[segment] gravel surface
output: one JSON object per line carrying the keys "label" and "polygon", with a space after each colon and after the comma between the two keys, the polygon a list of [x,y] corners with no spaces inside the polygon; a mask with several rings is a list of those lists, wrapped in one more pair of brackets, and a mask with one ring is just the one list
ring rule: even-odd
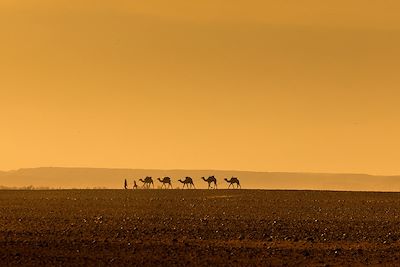
{"label": "gravel surface", "polygon": [[400,193],[390,193],[299,191],[234,190],[58,190],[54,191],[0,191],[0,266],[33,265],[38,266],[105,266],[135,265],[140,266],[202,266],[206,265],[232,266],[305,265],[309,266],[376,265],[397,265],[400,258]]}

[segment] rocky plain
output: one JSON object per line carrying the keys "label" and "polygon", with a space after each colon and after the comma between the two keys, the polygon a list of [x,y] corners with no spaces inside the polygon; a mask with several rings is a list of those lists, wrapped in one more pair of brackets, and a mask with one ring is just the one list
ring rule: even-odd
{"label": "rocky plain", "polygon": [[400,193],[261,190],[149,190],[0,190],[0,266],[327,266],[396,265],[400,260]]}

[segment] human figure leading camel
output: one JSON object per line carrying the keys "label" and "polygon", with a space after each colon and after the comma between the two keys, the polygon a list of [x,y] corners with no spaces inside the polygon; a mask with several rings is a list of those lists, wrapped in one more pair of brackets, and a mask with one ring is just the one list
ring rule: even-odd
{"label": "human figure leading camel", "polygon": [[194,190],[195,189],[194,182],[193,184],[193,179],[190,177],[185,177],[185,180],[180,180],[182,179],[177,180],[182,183],[183,183],[183,188],[184,190],[186,184],[187,188],[191,188],[193,185]]}
{"label": "human figure leading camel", "polygon": [[138,189],[137,182],[136,184],[136,180],[134,180],[133,189]]}
{"label": "human figure leading camel", "polygon": [[165,186],[166,189],[170,187],[172,190],[172,186],[171,179],[170,177],[164,177],[163,179],[159,178],[157,178],[162,184],[161,188],[163,188]]}
{"label": "human figure leading camel", "polygon": [[232,186],[234,189],[234,184],[238,185],[237,186],[236,189],[240,188],[239,187],[241,188],[240,182],[238,178],[234,177],[232,177],[229,181],[226,177],[224,180],[229,183],[228,189]]}
{"label": "human figure leading camel", "polygon": [[214,183],[214,189],[217,189],[217,181],[215,177],[216,176],[210,176],[206,179],[205,177],[202,177],[202,180],[206,181],[208,184],[208,189],[212,188],[211,184]]}
{"label": "human figure leading camel", "polygon": [[152,185],[154,189],[154,183],[152,177],[147,176],[143,181],[143,179],[139,179],[139,182],[140,180],[143,184],[142,188],[146,188],[149,189],[150,187],[150,185]]}

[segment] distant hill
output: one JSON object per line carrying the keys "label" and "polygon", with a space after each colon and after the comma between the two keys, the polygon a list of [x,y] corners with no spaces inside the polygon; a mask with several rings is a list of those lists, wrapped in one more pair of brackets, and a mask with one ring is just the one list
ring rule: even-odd
{"label": "distant hill", "polygon": [[[204,170],[156,170],[134,169],[111,169],[89,168],[33,168],[4,172],[0,172],[0,186],[11,187],[26,187],[30,186],[39,187],[62,188],[121,188],[125,177],[129,182],[130,187],[134,178],[137,180],[146,176],[158,177],[169,176],[173,179],[173,188],[182,186],[177,180],[186,176],[191,176],[197,188],[206,188],[207,184],[199,178],[203,176],[215,175],[218,180],[218,184],[219,188],[226,188],[227,184],[222,178],[234,176],[240,178],[241,183],[243,188],[250,189],[298,189],[331,190],[370,191],[400,191],[400,176],[375,176],[363,174],[340,174],[306,173],[264,172],[236,171]],[[155,188],[161,184],[155,179]],[[138,182],[139,187],[142,184]]]}

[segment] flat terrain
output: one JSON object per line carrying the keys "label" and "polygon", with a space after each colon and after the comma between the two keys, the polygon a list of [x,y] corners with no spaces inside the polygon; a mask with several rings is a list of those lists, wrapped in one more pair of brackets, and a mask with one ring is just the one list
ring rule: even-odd
{"label": "flat terrain", "polygon": [[323,266],[332,265],[397,264],[400,259],[400,193],[372,193],[305,191],[224,190],[58,190],[54,191],[0,191],[0,266],[14,265],[83,265],[136,265],[140,266],[169,265],[185,266],[190,265],[228,266],[243,265],[287,265],[291,266],[306,265]]}

